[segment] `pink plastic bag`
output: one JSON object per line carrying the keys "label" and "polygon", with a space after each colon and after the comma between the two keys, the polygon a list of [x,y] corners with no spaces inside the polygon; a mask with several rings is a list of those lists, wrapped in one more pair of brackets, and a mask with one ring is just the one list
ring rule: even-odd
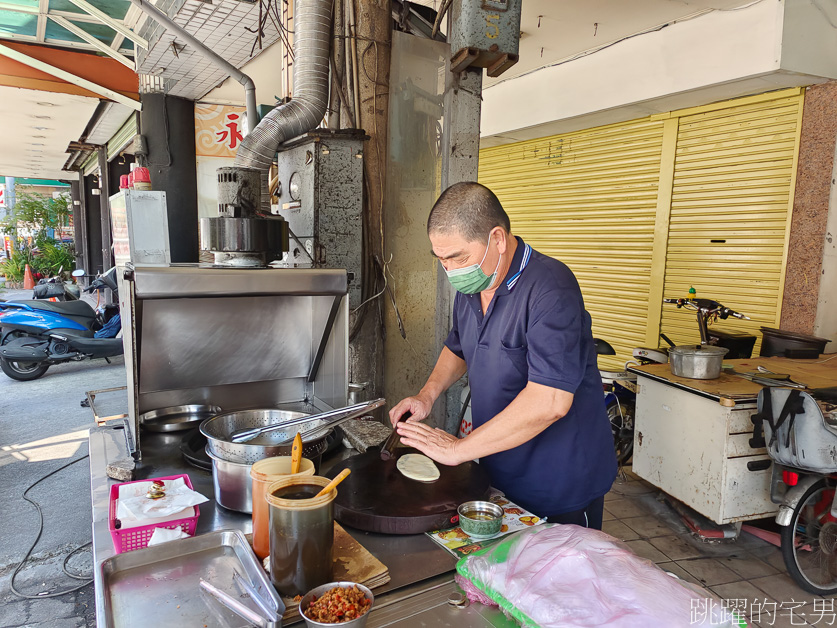
{"label": "pink plastic bag", "polygon": [[457,565],[457,572],[482,594],[456,578],[473,601],[481,601],[486,596],[524,625],[562,628],[591,627],[626,628],[727,627],[738,626],[739,622],[706,592],[696,590],[648,561],[637,556],[621,542],[604,533],[572,525],[543,525],[513,534],[487,549],[462,559]]}

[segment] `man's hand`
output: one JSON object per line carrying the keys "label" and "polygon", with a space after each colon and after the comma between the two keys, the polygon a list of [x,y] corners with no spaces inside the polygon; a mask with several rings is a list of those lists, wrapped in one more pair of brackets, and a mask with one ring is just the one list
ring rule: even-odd
{"label": "man's hand", "polygon": [[401,443],[409,447],[413,447],[440,464],[455,466],[463,462],[457,451],[457,446],[461,441],[457,438],[440,429],[430,427],[422,423],[413,422],[412,419],[398,424],[396,428],[401,438]]}
{"label": "man's hand", "polygon": [[409,411],[413,415],[406,421],[413,422],[421,421],[427,418],[432,410],[433,402],[426,394],[420,392],[416,396],[405,398],[389,411],[389,419],[394,426],[404,414]]}

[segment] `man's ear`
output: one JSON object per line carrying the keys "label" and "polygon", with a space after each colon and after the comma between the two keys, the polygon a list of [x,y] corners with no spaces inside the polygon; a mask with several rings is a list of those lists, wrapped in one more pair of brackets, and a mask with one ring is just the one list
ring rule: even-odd
{"label": "man's ear", "polygon": [[492,234],[492,238],[496,238],[499,253],[503,255],[506,253],[509,247],[509,239],[510,235],[504,229],[500,227],[496,227]]}

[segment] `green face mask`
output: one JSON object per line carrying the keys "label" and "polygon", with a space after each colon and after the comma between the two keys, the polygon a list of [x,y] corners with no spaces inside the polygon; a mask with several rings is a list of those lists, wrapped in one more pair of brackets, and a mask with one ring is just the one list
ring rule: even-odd
{"label": "green face mask", "polygon": [[462,268],[447,270],[445,271],[450,282],[455,289],[464,294],[475,294],[483,291],[487,289],[494,283],[500,263],[500,258],[494,271],[491,275],[486,275],[481,268],[481,264],[485,261],[490,244],[490,236],[487,244],[485,253],[480,263]]}

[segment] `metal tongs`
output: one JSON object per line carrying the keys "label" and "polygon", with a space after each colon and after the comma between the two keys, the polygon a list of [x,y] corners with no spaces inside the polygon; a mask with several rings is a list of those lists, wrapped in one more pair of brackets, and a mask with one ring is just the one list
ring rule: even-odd
{"label": "metal tongs", "polygon": [[233,579],[238,582],[253,602],[259,605],[260,613],[247,606],[229,594],[221,590],[201,578],[199,585],[224,606],[252,624],[261,628],[274,628],[281,625],[281,613],[285,611],[283,607],[280,611],[258,594],[251,584],[236,571]]}
{"label": "metal tongs", "polygon": [[754,373],[748,373],[737,371],[732,367],[725,367],[724,370],[728,373],[766,387],[788,387],[800,389],[806,389],[808,385],[798,382],[794,382],[789,375],[774,373],[759,365],[758,371],[765,375],[761,375]]}
{"label": "metal tongs", "polygon": [[[234,443],[244,443],[270,432],[318,420],[326,420],[326,423],[310,430],[311,433],[320,431],[328,427],[333,427],[351,419],[361,416],[384,405],[386,401],[383,397],[373,401],[365,402],[339,409],[307,416],[278,424],[240,430],[232,433],[229,440]],[[292,438],[285,442],[291,442]]]}

